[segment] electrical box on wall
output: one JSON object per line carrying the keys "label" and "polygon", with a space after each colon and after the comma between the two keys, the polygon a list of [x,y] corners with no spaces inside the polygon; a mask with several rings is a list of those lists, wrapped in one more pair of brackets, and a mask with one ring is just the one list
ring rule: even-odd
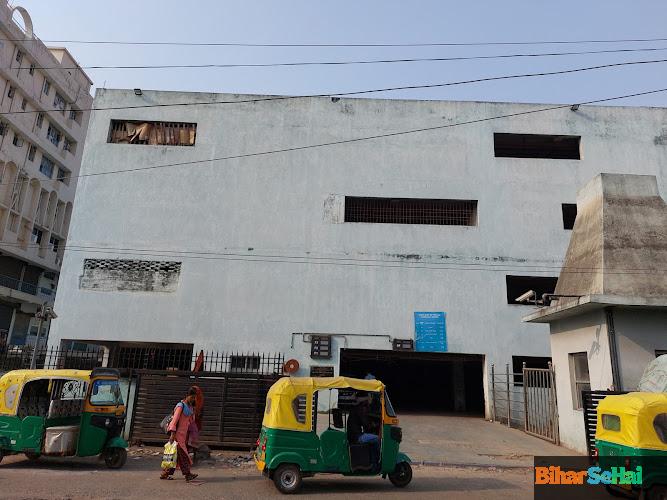
{"label": "electrical box on wall", "polygon": [[331,359],[332,355],[331,346],[331,336],[327,335],[310,335],[311,349],[311,358],[318,359]]}

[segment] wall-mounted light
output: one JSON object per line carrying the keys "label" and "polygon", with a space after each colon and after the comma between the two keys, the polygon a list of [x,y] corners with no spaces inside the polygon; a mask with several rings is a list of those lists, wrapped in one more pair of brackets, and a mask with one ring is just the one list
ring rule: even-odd
{"label": "wall-mounted light", "polygon": [[135,88],[134,90],[134,94],[137,96],[141,96],[142,94],[142,90],[139,88]]}

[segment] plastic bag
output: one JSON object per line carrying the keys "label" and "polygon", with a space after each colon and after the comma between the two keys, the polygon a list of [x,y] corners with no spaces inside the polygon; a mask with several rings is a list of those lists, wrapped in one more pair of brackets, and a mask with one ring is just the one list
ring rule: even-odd
{"label": "plastic bag", "polygon": [[160,427],[163,431],[164,433],[168,433],[168,429],[170,424],[173,419],[173,413],[170,414],[164,417],[160,423]]}
{"label": "plastic bag", "polygon": [[174,443],[167,442],[164,447],[162,460],[161,464],[161,468],[165,470],[172,469],[176,468],[177,460],[177,449],[178,445],[176,441],[172,442]]}

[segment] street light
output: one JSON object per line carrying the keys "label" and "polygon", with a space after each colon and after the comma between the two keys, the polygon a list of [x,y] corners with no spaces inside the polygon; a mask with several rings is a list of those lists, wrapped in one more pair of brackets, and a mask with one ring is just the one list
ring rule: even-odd
{"label": "street light", "polygon": [[47,306],[47,304],[45,301],[36,313],[35,318],[39,319],[39,321],[35,346],[33,350],[31,362],[30,369],[34,370],[36,367],[36,356],[39,345],[40,338],[43,321],[46,320],[46,321],[57,318],[57,316],[55,312],[51,306]]}

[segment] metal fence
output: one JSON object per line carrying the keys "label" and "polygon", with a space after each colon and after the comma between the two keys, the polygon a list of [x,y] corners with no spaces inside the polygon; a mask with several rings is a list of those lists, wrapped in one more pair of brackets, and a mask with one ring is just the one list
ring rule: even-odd
{"label": "metal fence", "polygon": [[[126,376],[137,370],[161,370],[173,372],[242,373],[261,375],[283,374],[284,356],[280,353],[232,353],[213,351],[201,351],[193,353],[192,348],[167,348],[163,347],[149,348],[120,347],[107,349],[103,348],[92,350],[62,349],[54,347],[37,348],[36,359],[36,367],[51,369],[90,369],[102,366],[119,369],[122,375]],[[0,371],[30,368],[34,348],[30,346],[0,346]]]}
{"label": "metal fence", "polygon": [[582,405],[587,449],[589,456],[594,456],[598,453],[595,444],[595,438],[597,423],[597,408],[600,401],[609,395],[614,395],[625,394],[625,391],[603,391],[599,390],[595,391],[588,390],[584,390],[581,394]]}
{"label": "metal fence", "polygon": [[552,366],[546,369],[528,368],[524,366],[521,372],[513,373],[508,363],[503,371],[498,371],[493,364],[491,368],[490,383],[492,402],[492,419],[511,427],[520,429],[528,433],[559,444],[558,425],[558,416],[555,387],[555,374]]}

